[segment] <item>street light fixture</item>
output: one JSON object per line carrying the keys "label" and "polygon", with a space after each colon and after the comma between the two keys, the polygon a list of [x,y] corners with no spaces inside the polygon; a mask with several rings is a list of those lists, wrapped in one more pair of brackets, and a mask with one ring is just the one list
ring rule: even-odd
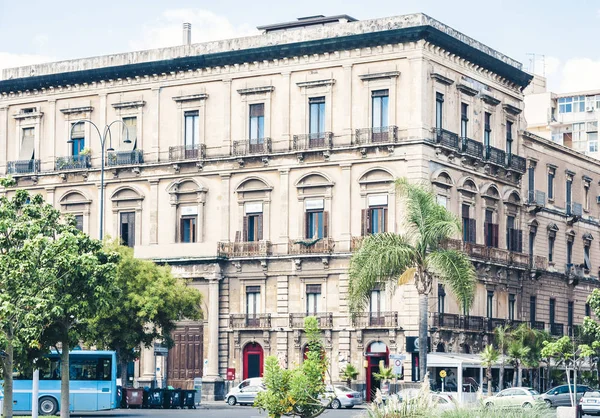
{"label": "street light fixture", "polygon": [[[100,222],[99,239],[103,241],[104,231],[104,197],[105,193],[104,186],[105,156],[105,151],[109,152],[113,152],[112,141],[111,126],[116,123],[122,123],[125,128],[126,136],[124,143],[129,144],[132,142],[129,138],[129,134],[128,127],[122,119],[115,120],[105,126],[103,135],[95,123],[88,119],[80,119],[71,126],[70,134],[67,143],[72,144],[73,142],[72,135],[74,127],[79,124],[88,123],[95,127],[100,139],[101,151],[101,181],[100,188],[101,186],[100,205]],[[108,149],[105,149],[107,136],[109,140],[109,145]]]}

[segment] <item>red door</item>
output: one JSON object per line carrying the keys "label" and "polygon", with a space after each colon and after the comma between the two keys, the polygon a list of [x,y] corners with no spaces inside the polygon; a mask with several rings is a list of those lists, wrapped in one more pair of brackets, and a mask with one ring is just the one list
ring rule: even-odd
{"label": "red door", "polygon": [[[384,366],[388,368],[389,358],[389,349],[382,342],[375,342],[370,345],[366,355],[367,360],[366,389],[366,398],[367,402],[372,401],[378,388],[379,390],[381,382],[375,378],[373,374],[379,371],[379,365],[380,361],[384,361]],[[382,350],[383,347],[385,351]]]}
{"label": "red door", "polygon": [[250,343],[245,346],[243,350],[243,380],[250,378],[263,376],[263,350],[259,343]]}

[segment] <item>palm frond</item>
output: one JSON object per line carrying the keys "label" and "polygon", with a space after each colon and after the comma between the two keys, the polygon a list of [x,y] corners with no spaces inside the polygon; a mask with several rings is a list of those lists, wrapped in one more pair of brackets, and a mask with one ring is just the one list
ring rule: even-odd
{"label": "palm frond", "polygon": [[412,267],[406,269],[400,276],[398,280],[398,285],[404,285],[408,283],[415,278],[414,277],[414,276],[417,270],[416,268]]}
{"label": "palm frond", "polygon": [[472,264],[470,260],[464,253],[453,250],[438,249],[429,253],[426,258],[427,270],[435,276],[452,290],[452,292],[467,312],[473,303],[476,285],[476,275]]}
{"label": "palm frond", "polygon": [[438,248],[440,244],[447,239],[451,238],[461,231],[460,221],[457,216],[442,206],[436,203],[430,210],[426,217],[426,224],[423,233],[423,240],[429,249],[434,248]]}
{"label": "palm frond", "polygon": [[494,345],[486,345],[486,346],[482,352],[480,353],[480,357],[482,361],[482,365],[485,367],[490,367],[496,364],[499,358],[499,352],[492,346]]}
{"label": "palm frond", "polygon": [[364,239],[358,251],[354,253],[350,261],[349,274],[349,304],[351,312],[356,313],[363,311],[368,302],[372,290],[378,286],[386,287],[390,285],[396,285],[396,281],[408,268],[413,266],[415,258],[415,252],[405,236],[389,233],[383,233],[369,236]]}

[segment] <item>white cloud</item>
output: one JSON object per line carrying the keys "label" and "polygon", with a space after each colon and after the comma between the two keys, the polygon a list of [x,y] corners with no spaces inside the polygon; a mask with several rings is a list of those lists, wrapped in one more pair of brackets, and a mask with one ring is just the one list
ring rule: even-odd
{"label": "white cloud", "polygon": [[39,33],[34,36],[32,41],[35,46],[40,49],[46,47],[48,43],[49,39],[48,35],[43,33]]}
{"label": "white cloud", "polygon": [[48,62],[55,60],[54,58],[47,56],[31,54],[18,54],[3,52],[0,51],[0,79],[1,77],[1,70],[3,69],[23,66]]}
{"label": "white cloud", "polygon": [[600,89],[600,60],[595,60],[588,58],[576,58],[566,61],[562,68],[560,87],[561,92],[579,91],[596,89]]}
{"label": "white cloud", "polygon": [[136,50],[182,45],[182,23],[187,22],[192,23],[192,42],[194,43],[252,35],[259,32],[249,25],[234,26],[226,17],[218,15],[210,11],[201,9],[170,9],[165,11],[159,19],[144,25],[140,38],[129,42],[130,48]]}

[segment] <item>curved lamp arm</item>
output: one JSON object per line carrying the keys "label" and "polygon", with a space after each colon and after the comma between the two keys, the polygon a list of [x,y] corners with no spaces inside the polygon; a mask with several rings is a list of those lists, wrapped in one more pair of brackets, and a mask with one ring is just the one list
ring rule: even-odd
{"label": "curved lamp arm", "polygon": [[116,119],[109,124],[105,126],[104,134],[105,138],[108,133],[109,141],[109,148],[113,149],[112,148],[112,137],[111,128],[113,124],[118,123],[122,123],[125,128],[126,132],[126,138],[123,142],[127,144],[131,143],[132,142],[129,138],[129,131],[127,126],[123,120],[121,119]]}

